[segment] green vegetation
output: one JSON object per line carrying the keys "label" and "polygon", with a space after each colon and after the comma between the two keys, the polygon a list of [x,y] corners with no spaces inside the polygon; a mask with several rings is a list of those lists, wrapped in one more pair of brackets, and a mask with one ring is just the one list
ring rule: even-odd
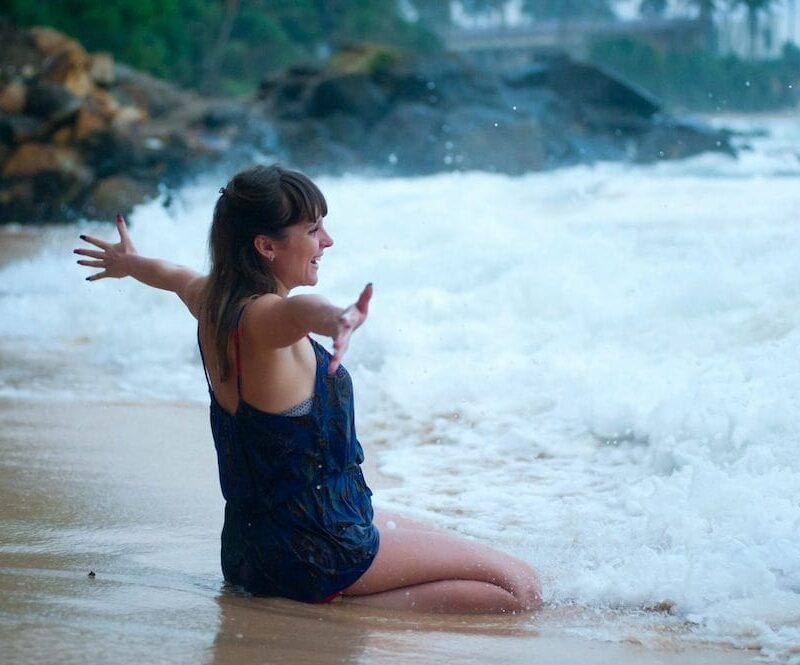
{"label": "green vegetation", "polygon": [[702,51],[660,51],[649,45],[625,39],[597,43],[592,50],[590,61],[606,67],[653,93],[672,109],[687,109],[697,111],[762,111],[797,104],[800,90],[800,49],[790,45],[785,46],[781,59],[762,61],[743,60],[734,56],[721,56]]}
{"label": "green vegetation", "polygon": [[420,50],[436,49],[438,42],[432,33],[406,19],[399,13],[395,0],[154,0],[116,0],[109,2],[78,0],[60,0],[56,2],[32,2],[28,0],[6,0],[2,15],[18,26],[47,25],[60,30],[77,39],[90,51],[111,51],[119,61],[187,86],[210,92],[233,93],[254,88],[267,72],[319,56],[351,41],[373,41]]}

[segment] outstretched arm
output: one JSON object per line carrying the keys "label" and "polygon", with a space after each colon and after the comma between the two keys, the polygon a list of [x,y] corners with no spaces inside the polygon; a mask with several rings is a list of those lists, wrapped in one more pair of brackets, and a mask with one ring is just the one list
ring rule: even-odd
{"label": "outstretched arm", "polygon": [[348,346],[353,332],[364,323],[367,317],[369,304],[373,293],[373,288],[371,283],[364,288],[356,302],[345,308],[334,306],[322,297],[314,295],[302,295],[286,298],[275,295],[264,296],[255,301],[248,309],[247,317],[251,319],[251,324],[258,330],[261,343],[277,348],[288,346],[309,333],[315,333],[330,337],[333,341],[334,352],[327,372],[332,375],[337,369]]}
{"label": "outstretched arm", "polygon": [[99,249],[79,248],[74,250],[75,254],[89,258],[76,261],[80,265],[101,270],[87,277],[87,281],[94,281],[105,278],[121,278],[129,276],[149,286],[174,292],[178,295],[193,315],[198,318],[202,300],[202,294],[206,281],[206,277],[188,268],[172,264],[161,260],[144,257],[138,254],[128,234],[124,218],[118,214],[116,221],[120,239],[118,243],[111,243],[86,235],[79,236],[82,240]]}

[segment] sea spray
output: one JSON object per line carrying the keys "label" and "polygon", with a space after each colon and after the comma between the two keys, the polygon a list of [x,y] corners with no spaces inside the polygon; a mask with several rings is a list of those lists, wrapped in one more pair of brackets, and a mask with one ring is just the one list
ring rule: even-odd
{"label": "sea spray", "polygon": [[[800,631],[800,465],[796,451],[800,433],[800,163],[792,148],[800,137],[791,123],[772,121],[771,132],[738,160],[716,155],[646,167],[605,164],[515,177],[477,173],[385,180],[349,176],[320,179],[331,206],[327,226],[336,241],[321,263],[319,291],[341,305],[352,301],[368,280],[376,284],[369,322],[360,330],[345,360],[355,379],[360,438],[376,444],[382,469],[402,479],[400,486],[376,492],[376,504],[416,514],[514,552],[540,568],[551,605],[611,608],[635,616],[642,608],[665,607],[692,639],[760,646],[766,655],[789,660]],[[0,269],[0,351],[0,396],[46,399],[120,399],[205,400],[205,387],[196,350],[194,322],[172,294],[156,292],[124,279],[87,284],[68,251],[70,237],[84,231],[110,237],[113,226],[88,225],[51,232],[42,251]],[[208,179],[183,190],[169,210],[156,203],[140,207],[131,218],[132,236],[140,251],[204,269],[207,230],[219,183]],[[615,640],[625,636],[623,620],[579,631]]]}

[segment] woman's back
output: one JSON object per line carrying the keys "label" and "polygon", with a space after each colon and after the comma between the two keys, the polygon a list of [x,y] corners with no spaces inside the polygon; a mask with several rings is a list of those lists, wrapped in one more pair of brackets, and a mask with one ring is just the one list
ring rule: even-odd
{"label": "woman's back", "polygon": [[[331,355],[320,345],[305,338],[314,360],[310,410],[306,415],[292,416],[264,411],[239,395],[236,409],[224,408],[211,386],[211,425],[217,452],[221,488],[226,501],[225,524],[222,536],[222,563],[225,579],[251,592],[307,600],[320,600],[354,583],[370,565],[378,549],[378,533],[372,523],[371,493],[359,468],[364,454],[355,434],[352,383],[346,370],[341,365],[333,375],[326,374]],[[241,374],[255,376],[241,352],[243,335],[235,335],[232,343],[234,358],[239,350],[240,362],[233,365],[237,370],[232,382],[235,387]]]}
{"label": "woman's back", "polygon": [[[269,317],[259,312],[272,296],[266,295],[256,299],[245,300],[241,305],[236,327],[227,349],[228,368],[240,368],[240,372],[231,372],[223,379],[219,370],[221,365],[213,356],[213,337],[208,325],[201,320],[199,337],[205,356],[208,376],[218,403],[229,413],[235,413],[240,398],[264,412],[280,414],[313,396],[316,362],[314,350],[308,338],[304,337],[289,346],[277,348],[262,344],[264,318],[269,323]],[[238,334],[238,359],[235,339]]]}

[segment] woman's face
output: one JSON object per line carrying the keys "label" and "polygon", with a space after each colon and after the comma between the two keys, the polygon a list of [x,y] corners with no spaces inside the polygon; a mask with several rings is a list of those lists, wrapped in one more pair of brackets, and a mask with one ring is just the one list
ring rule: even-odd
{"label": "woman's face", "polygon": [[288,291],[297,286],[312,286],[317,283],[319,264],[325,249],[333,245],[333,240],[324,227],[322,216],[315,221],[302,221],[287,228],[285,239],[274,241],[273,257],[269,264],[270,271]]}

